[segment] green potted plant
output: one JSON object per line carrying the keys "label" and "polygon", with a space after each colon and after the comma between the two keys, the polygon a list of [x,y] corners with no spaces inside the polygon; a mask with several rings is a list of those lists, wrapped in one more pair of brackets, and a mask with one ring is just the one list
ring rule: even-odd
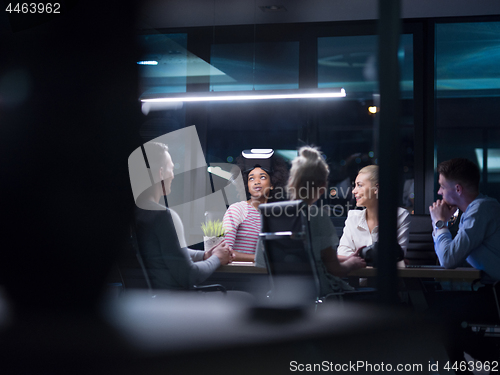
{"label": "green potted plant", "polygon": [[213,221],[208,219],[206,223],[202,223],[201,227],[204,235],[204,247],[205,251],[209,250],[221,243],[224,237],[225,232],[222,221],[218,220]]}

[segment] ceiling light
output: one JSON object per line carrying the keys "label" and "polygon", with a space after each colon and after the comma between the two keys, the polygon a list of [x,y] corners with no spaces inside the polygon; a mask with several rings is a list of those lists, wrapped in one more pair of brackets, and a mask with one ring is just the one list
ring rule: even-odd
{"label": "ceiling light", "polygon": [[136,63],[139,65],[158,65],[158,61],[155,61],[151,60],[149,61],[140,61]]}
{"label": "ceiling light", "polygon": [[274,153],[274,149],[253,149],[249,150],[243,150],[241,155],[245,158],[250,159],[267,159],[271,157]]}
{"label": "ceiling light", "polygon": [[292,99],[303,99],[338,98],[345,97],[347,92],[342,88],[328,88],[330,89],[292,90],[273,90],[225,92],[202,92],[180,93],[165,95],[161,97],[154,97],[142,98],[140,102],[147,103],[189,102],[224,101],[238,101],[261,100]]}

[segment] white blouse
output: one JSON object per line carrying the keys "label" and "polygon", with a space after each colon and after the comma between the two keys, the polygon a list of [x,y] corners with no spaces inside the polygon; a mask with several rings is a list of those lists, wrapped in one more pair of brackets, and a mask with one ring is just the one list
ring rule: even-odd
{"label": "white blouse", "polygon": [[[368,246],[379,240],[378,239],[379,228],[377,225],[370,234],[366,218],[366,209],[361,210],[349,210],[345,224],[344,231],[337,250],[338,255],[348,256],[355,252],[358,249],[364,246]],[[410,216],[407,210],[398,207],[398,216],[397,221],[398,225],[397,230],[397,238],[398,242],[405,254],[409,240],[410,224]]]}

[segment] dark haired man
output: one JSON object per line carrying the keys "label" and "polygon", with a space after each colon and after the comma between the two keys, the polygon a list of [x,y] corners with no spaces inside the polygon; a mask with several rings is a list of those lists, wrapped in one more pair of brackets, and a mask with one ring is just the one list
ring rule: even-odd
{"label": "dark haired man", "polygon": [[[497,348],[483,341],[469,329],[462,328],[462,322],[498,322],[498,314],[491,285],[500,279],[500,203],[496,200],[479,193],[480,172],[478,166],[466,159],[457,158],[440,163],[437,168],[440,187],[438,193],[443,199],[435,201],[429,209],[434,229],[433,233],[435,249],[441,265],[447,268],[454,268],[461,265],[465,260],[475,268],[483,271],[482,283],[487,284],[475,292],[456,291],[429,293],[428,298],[431,310],[447,329],[449,341],[447,347],[448,354],[452,363],[462,363],[465,351],[478,360],[497,360],[499,355]],[[449,220],[458,207],[463,213],[461,218],[457,235],[453,238],[447,226]],[[456,373],[472,373],[467,369]]]}
{"label": "dark haired man", "polygon": [[[439,174],[439,189],[438,194],[442,196],[442,200],[437,200],[429,209],[434,228],[433,233],[436,253],[442,266],[449,268],[455,268],[466,260],[469,264],[485,273],[484,281],[491,282],[500,280],[500,203],[495,199],[479,194],[480,171],[476,164],[466,159],[457,158],[440,163],[437,170]],[[453,240],[446,224],[458,207],[463,213],[460,221],[458,233]]]}

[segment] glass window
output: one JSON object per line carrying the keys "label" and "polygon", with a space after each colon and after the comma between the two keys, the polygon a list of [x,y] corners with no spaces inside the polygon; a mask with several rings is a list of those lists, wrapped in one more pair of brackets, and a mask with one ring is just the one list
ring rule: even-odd
{"label": "glass window", "polygon": [[211,74],[210,79],[211,90],[218,91],[259,90],[286,89],[297,89],[299,74],[299,42],[268,42],[266,43],[250,43],[216,44],[211,47],[211,64],[221,74]]}
{"label": "glass window", "polygon": [[[344,87],[349,96],[367,98],[371,99],[373,93],[378,92],[377,62],[378,36],[374,35],[361,36],[323,37],[318,39],[318,87]],[[401,81],[401,91],[402,97],[413,97],[413,35],[406,34],[401,36],[399,52]]]}
{"label": "glass window", "polygon": [[500,22],[484,22],[480,23],[462,23],[436,24],[436,94],[438,98],[451,97],[467,97],[500,95],[500,73],[498,66],[500,58]]}
{"label": "glass window", "polygon": [[457,157],[465,157],[477,163],[481,170],[481,191],[500,200],[500,170],[497,165],[500,142],[497,141],[500,134],[500,126],[497,119],[498,96],[500,95],[500,72],[497,68],[500,64],[500,22],[482,22],[478,23],[448,23],[436,25],[436,48],[435,85],[436,107],[435,166],[442,161]]}
{"label": "glass window", "polygon": [[[316,105],[318,122],[317,138],[327,157],[331,169],[330,180],[332,191],[330,204],[337,206],[340,213],[354,207],[355,202],[352,197],[351,188],[359,170],[368,164],[377,164],[377,143],[376,116],[378,97],[377,47],[378,35],[362,36],[323,37],[318,39],[318,87],[344,87],[348,96],[344,99],[327,105]],[[399,204],[412,210],[414,205],[413,187],[414,183],[414,130],[413,99],[413,35],[406,34],[401,36],[399,52],[401,75],[401,94],[402,98],[401,119],[401,140],[400,144],[401,164],[401,194]]]}
{"label": "glass window", "polygon": [[[363,36],[310,38],[318,44],[318,56],[309,56],[310,61],[317,62],[318,88],[343,86],[347,92],[347,98],[325,99],[306,99],[236,102],[187,103],[179,107],[150,112],[141,128],[141,134],[147,139],[190,125],[196,125],[208,163],[233,163],[243,149],[271,148],[290,161],[300,146],[307,144],[319,146],[330,167],[330,189],[337,188],[339,196],[327,198],[332,205],[341,204],[345,210],[341,214],[346,215],[347,203],[352,202],[350,188],[358,170],[364,165],[377,163],[376,97],[377,91],[377,36]],[[205,90],[222,91],[281,89],[297,89],[299,80],[299,41],[249,43],[247,38],[244,43],[226,43],[212,44],[210,52],[210,71],[201,71],[199,76],[189,75],[189,84],[197,77],[206,84]],[[163,73],[152,76],[154,66],[142,67],[141,82],[145,88],[143,97],[154,92],[186,91],[186,74],[194,71],[188,67],[200,60],[186,50],[186,34],[141,36],[146,47],[151,51],[163,50],[163,55],[170,55]],[[401,85],[404,98],[402,107],[401,176],[401,192],[405,184],[410,186],[413,178],[414,117],[413,110],[413,35],[402,35],[400,54],[402,73]],[[407,195],[398,197],[401,206],[412,207],[412,190]],[[167,77],[168,65],[174,65],[176,77]],[[311,71],[301,71],[301,76],[311,76]],[[308,63],[300,67],[316,69]],[[179,58],[170,58],[175,53]],[[337,199],[345,197],[342,203]],[[149,77],[145,68],[150,70]]]}
{"label": "glass window", "polygon": [[138,35],[139,44],[143,52],[138,62],[139,66],[140,88],[140,97],[160,95],[165,93],[182,92],[186,92],[186,77],[190,75],[198,77],[205,77],[210,75],[210,65],[187,51],[187,34],[150,34],[150,35]]}

